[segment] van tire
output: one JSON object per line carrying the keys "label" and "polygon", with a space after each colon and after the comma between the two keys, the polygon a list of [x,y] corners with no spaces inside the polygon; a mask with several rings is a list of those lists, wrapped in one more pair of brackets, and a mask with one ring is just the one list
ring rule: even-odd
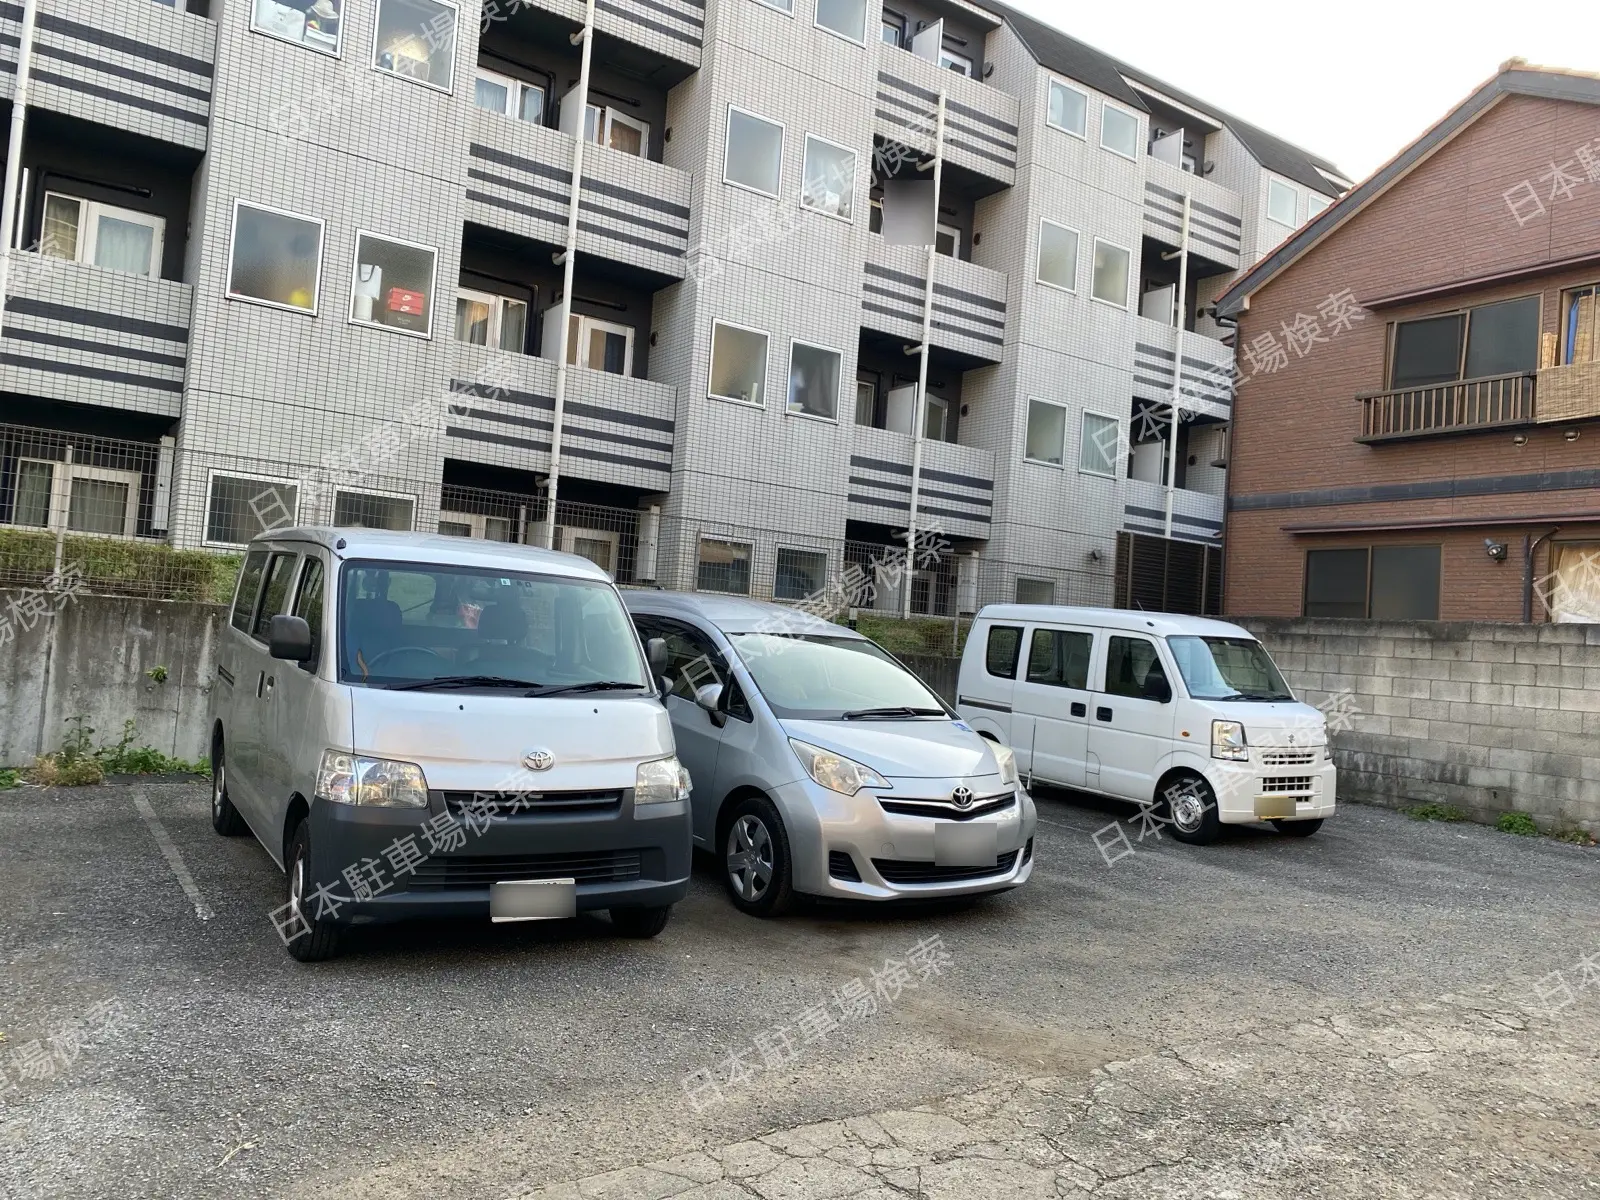
{"label": "van tire", "polygon": [[227,793],[225,756],[222,739],[219,735],[212,759],[211,769],[212,777],[212,789],[211,812],[214,830],[221,836],[230,837],[241,836],[249,831],[247,825],[232,803]]}
{"label": "van tire", "polygon": [[1315,834],[1321,827],[1323,823],[1323,818],[1296,820],[1274,819],[1272,823],[1280,833],[1289,836],[1304,838]]}
{"label": "van tire", "polygon": [[287,903],[300,905],[299,933],[286,939],[285,944],[290,956],[301,962],[319,962],[335,957],[339,949],[339,930],[331,920],[314,918],[306,909],[307,875],[311,853],[310,820],[302,820],[291,835],[287,860],[285,896]]}
{"label": "van tire", "polygon": [[[1198,774],[1186,774],[1174,778],[1163,787],[1159,787],[1154,807],[1164,832],[1168,832],[1178,841],[1193,845],[1207,845],[1217,841],[1221,826],[1216,798],[1209,784]],[[1168,798],[1174,789],[1179,789],[1174,798]]]}
{"label": "van tire", "polygon": [[643,939],[654,938],[662,932],[668,923],[671,912],[671,905],[652,907],[612,908],[609,912],[612,924],[618,935],[629,938]]}
{"label": "van tire", "polygon": [[[792,857],[786,831],[778,811],[765,796],[748,796],[734,807],[727,819],[721,840],[719,869],[734,905],[747,914],[763,918],[779,916],[792,908],[795,896],[792,886]],[[737,878],[732,858],[747,852],[754,867],[756,879],[753,885]],[[760,886],[763,865],[767,871],[764,886]]]}

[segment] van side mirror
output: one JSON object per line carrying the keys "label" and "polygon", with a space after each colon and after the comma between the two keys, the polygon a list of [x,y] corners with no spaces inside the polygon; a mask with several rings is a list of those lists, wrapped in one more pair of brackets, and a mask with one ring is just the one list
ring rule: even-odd
{"label": "van side mirror", "polygon": [[1162,675],[1147,676],[1143,690],[1145,698],[1153,700],[1159,703],[1168,703],[1172,698],[1172,690],[1169,682],[1163,673]]}
{"label": "van side mirror", "polygon": [[269,625],[269,654],[275,659],[302,662],[312,657],[313,649],[313,637],[307,621],[299,616],[281,614],[271,617]]}
{"label": "van side mirror", "polygon": [[647,658],[653,675],[665,675],[668,663],[668,653],[665,638],[653,637],[646,640]]}
{"label": "van side mirror", "polygon": [[726,715],[722,708],[725,687],[719,683],[711,683],[696,689],[695,698],[697,705],[706,711],[711,720],[712,724],[720,728],[726,723]]}

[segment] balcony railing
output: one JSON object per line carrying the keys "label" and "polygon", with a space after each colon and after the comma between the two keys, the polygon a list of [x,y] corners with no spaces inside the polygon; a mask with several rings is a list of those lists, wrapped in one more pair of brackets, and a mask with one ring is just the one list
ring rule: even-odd
{"label": "balcony railing", "polygon": [[1524,424],[1535,421],[1535,374],[1517,373],[1359,395],[1363,408],[1361,433],[1357,440],[1364,443],[1403,439]]}
{"label": "balcony railing", "polygon": [[901,48],[880,44],[877,79],[877,132],[885,138],[893,158],[895,145],[916,152],[930,152],[936,125],[937,96],[942,89],[947,95],[945,153],[948,161],[1006,187],[1015,181],[1020,101],[1002,90],[943,68]]}

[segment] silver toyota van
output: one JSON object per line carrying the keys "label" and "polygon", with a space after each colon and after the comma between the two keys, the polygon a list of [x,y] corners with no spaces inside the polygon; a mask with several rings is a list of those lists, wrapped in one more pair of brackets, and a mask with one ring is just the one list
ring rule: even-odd
{"label": "silver toyota van", "polygon": [[212,695],[212,823],[224,836],[252,832],[287,875],[285,901],[272,917],[290,953],[302,962],[331,956],[347,926],[424,915],[453,915],[495,922],[566,917],[601,908],[624,936],[654,937],[687,891],[690,868],[689,777],[678,761],[658,677],[608,575],[583,558],[513,545],[361,529],[274,530],[250,543],[219,649]]}

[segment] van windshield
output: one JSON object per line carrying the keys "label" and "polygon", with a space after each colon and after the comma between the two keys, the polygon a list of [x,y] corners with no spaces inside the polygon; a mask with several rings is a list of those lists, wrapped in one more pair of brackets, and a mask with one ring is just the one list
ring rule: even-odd
{"label": "van windshield", "polygon": [[949,719],[948,711],[936,695],[874,643],[865,639],[824,636],[796,636],[761,633],[734,633],[729,637],[763,696],[780,719],[803,720],[911,719],[930,716]]}
{"label": "van windshield", "polygon": [[447,687],[598,690],[648,687],[647,675],[636,634],[614,589],[599,581],[451,565],[356,560],[342,568],[340,631],[340,678],[345,682],[370,686],[422,690]]}
{"label": "van windshield", "polygon": [[1185,636],[1168,636],[1167,641],[1189,694],[1193,699],[1228,701],[1287,701],[1294,699],[1265,648],[1256,640],[1245,638]]}

